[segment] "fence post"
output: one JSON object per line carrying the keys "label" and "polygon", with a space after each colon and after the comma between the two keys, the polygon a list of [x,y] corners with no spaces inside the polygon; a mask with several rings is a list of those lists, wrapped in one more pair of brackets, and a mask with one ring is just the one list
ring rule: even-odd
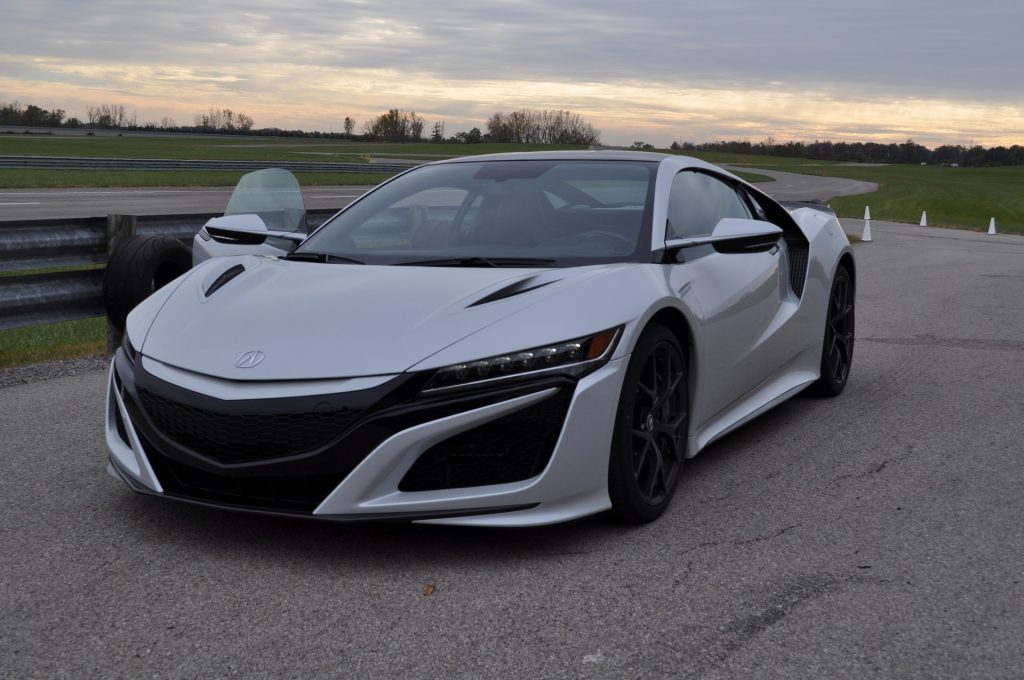
{"label": "fence post", "polygon": [[[136,215],[119,215],[109,214],[107,218],[106,236],[107,254],[108,262],[115,249],[121,245],[124,241],[136,234],[137,219]],[[117,349],[121,342],[121,333],[108,320],[107,327],[107,351],[112,355]]]}

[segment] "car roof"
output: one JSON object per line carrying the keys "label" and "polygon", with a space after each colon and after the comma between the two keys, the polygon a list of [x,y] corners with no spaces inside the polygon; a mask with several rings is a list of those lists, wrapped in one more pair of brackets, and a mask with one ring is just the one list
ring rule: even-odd
{"label": "car roof", "polygon": [[743,180],[727,170],[697,158],[682,155],[630,150],[594,149],[589,150],[510,152],[459,157],[432,162],[427,165],[475,162],[555,160],[641,161],[662,163],[668,161],[677,167],[700,168],[727,175],[735,179]]}
{"label": "car roof", "polygon": [[601,150],[594,150],[530,151],[524,152],[507,152],[457,157],[438,162],[444,163],[451,162],[513,160],[612,160],[635,161],[659,161],[672,156],[667,154],[624,150]]}

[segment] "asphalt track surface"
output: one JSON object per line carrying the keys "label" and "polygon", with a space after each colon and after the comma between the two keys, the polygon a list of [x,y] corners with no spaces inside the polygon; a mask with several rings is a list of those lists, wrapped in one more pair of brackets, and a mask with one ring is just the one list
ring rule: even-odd
{"label": "asphalt track surface", "polygon": [[858,244],[857,344],[852,378],[844,395],[828,401],[800,395],[720,441],[688,463],[675,501],[661,521],[643,527],[622,526],[602,518],[538,530],[486,531],[411,525],[339,525],[234,514],[137,496],[106,474],[102,423],[106,373],[98,370],[0,389],[0,675],[12,678],[164,677],[617,678],[1019,678],[1024,667],[1024,391],[1024,239],[875,222],[873,243]]}
{"label": "asphalt track surface", "polygon": [[[233,188],[136,188],[18,189],[0,190],[0,221],[10,220],[104,216],[110,214],[156,215],[165,214],[210,214],[223,212]],[[836,196],[869,193],[877,188],[873,183],[841,178],[829,178],[791,173],[736,167],[775,178],[773,182],[761,183],[759,187],[779,200],[823,201]],[[372,187],[366,186],[303,187],[304,200],[308,209],[342,208]]]}

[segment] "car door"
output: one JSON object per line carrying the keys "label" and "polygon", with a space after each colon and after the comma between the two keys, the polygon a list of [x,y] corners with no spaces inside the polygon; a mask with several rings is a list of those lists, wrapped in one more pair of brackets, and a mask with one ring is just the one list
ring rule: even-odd
{"label": "car door", "polygon": [[[706,372],[701,380],[702,392],[695,406],[699,410],[693,414],[696,422],[707,422],[763,382],[779,364],[772,326],[779,313],[781,301],[779,247],[760,253],[723,254],[716,252],[712,246],[681,249],[671,275],[674,290],[691,292],[699,305],[702,315],[703,356],[699,367]],[[701,171],[683,170],[674,177],[669,198],[666,238],[690,238],[709,235],[722,218],[753,218],[748,205],[727,180]]]}

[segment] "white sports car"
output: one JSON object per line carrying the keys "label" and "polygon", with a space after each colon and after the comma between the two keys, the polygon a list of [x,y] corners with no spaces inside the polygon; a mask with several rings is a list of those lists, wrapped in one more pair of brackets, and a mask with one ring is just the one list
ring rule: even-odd
{"label": "white sports car", "polygon": [[628,522],[652,521],[667,510],[685,461],[723,435],[808,387],[829,396],[843,391],[853,355],[855,264],[848,241],[831,210],[813,206],[783,206],[736,176],[694,158],[634,152],[545,152],[466,157],[419,166],[376,187],[307,236],[301,228],[267,229],[269,207],[214,220],[197,235],[196,266],[149,297],[128,316],[123,344],[111,366],[105,423],[111,473],[139,492],[216,507],[335,520],[401,520],[464,525],[523,526],[561,522],[608,510]]}

